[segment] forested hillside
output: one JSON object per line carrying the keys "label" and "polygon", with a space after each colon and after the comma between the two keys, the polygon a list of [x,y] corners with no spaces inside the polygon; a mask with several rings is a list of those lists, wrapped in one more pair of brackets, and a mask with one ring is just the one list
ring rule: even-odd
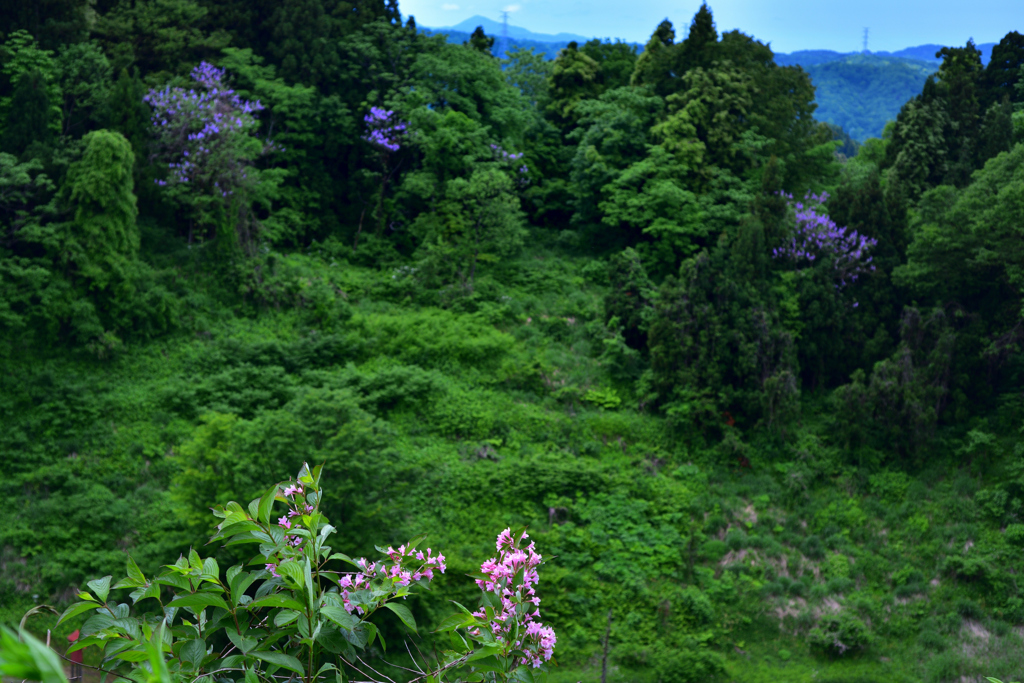
{"label": "forested hillside", "polygon": [[[169,659],[171,671],[137,669],[137,681],[257,681],[225,653],[256,648],[246,634],[279,639],[259,660],[313,678],[290,652],[340,643],[338,627],[301,621],[288,598],[275,598],[277,637],[254,621],[204,641],[203,628],[226,624],[239,600],[238,570],[228,570],[229,591],[162,612],[141,627],[125,615],[159,607],[223,567],[251,562],[253,547],[212,542],[214,505],[225,520],[270,519],[260,494],[309,465],[324,465],[316,504],[335,526],[334,551],[375,559],[420,533],[447,558],[447,572],[393,610],[366,616],[359,644],[378,681],[419,679],[408,667],[462,641],[433,631],[462,605],[479,608],[478,572],[503,528],[525,525],[545,562],[539,569],[540,618],[557,633],[548,681],[940,682],[1018,679],[1024,668],[1024,445],[1024,300],[1024,37],[1009,32],[985,67],[973,45],[943,49],[941,64],[881,137],[867,140],[853,157],[836,153],[833,130],[817,118],[809,73],[776,63],[765,39],[716,30],[710,8],[657,25],[642,54],[622,43],[572,43],[553,61],[523,50],[500,62],[482,31],[461,45],[421,33],[393,0],[3,0],[0,16],[0,623],[15,627],[29,607],[111,599],[110,614],[32,615],[28,629],[59,644],[80,629],[86,665],[114,667]],[[292,586],[265,557],[296,544],[277,527],[245,571],[279,588]],[[3,655],[14,641],[0,639],[0,672],[29,679]]]}
{"label": "forested hillside", "polygon": [[877,57],[873,55],[852,55],[833,61],[805,66],[816,91],[816,117],[843,128],[852,138],[861,142],[873,137],[881,137],[886,123],[894,119],[904,103],[920,92],[927,77],[935,73],[937,66],[931,63],[895,58]]}

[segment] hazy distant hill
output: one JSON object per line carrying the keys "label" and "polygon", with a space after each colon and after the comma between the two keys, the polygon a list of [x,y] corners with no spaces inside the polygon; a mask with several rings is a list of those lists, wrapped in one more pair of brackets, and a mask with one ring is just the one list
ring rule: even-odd
{"label": "hazy distant hill", "polygon": [[[571,41],[585,42],[591,38],[576,34],[567,33],[551,34],[536,33],[521,27],[511,25],[507,27],[509,38],[539,42],[554,43],[562,43],[566,44]],[[503,23],[486,18],[480,15],[475,15],[453,26],[431,29],[435,32],[441,32],[456,31],[471,34],[477,26],[482,26],[485,32],[491,36],[502,37]]]}
{"label": "hazy distant hill", "polygon": [[[506,52],[512,50],[517,47],[525,49],[531,49],[536,52],[544,54],[547,59],[552,60],[556,58],[559,51],[568,45],[570,41],[558,42],[549,42],[509,37],[509,46],[502,45],[501,35],[487,32],[489,36],[497,37],[492,53],[499,57],[504,57]],[[460,44],[468,41],[473,29],[467,32],[446,28],[440,29],[420,28],[423,32],[429,35],[436,34],[446,34],[448,43],[456,43]]]}
{"label": "hazy distant hill", "polygon": [[[842,53],[830,50],[806,50],[789,53],[775,53],[775,62],[781,66],[796,65],[806,67],[816,64],[833,61],[856,55],[866,54],[878,57],[896,57],[925,62],[934,62],[937,66],[941,61],[935,55],[944,46],[936,44],[926,44],[893,52],[881,51],[864,53],[860,52],[854,52]],[[992,51],[996,43],[985,43],[977,46],[982,53],[982,62],[987,65]]]}

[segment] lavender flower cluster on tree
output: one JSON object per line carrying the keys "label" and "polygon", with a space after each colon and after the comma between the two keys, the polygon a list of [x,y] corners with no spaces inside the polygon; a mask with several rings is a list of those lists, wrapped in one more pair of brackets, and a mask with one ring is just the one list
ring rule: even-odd
{"label": "lavender flower cluster on tree", "polygon": [[406,128],[406,124],[393,119],[394,111],[374,106],[364,118],[368,131],[365,139],[372,144],[389,152],[397,152],[400,148],[400,138]]}
{"label": "lavender flower cluster on tree", "polygon": [[840,288],[856,281],[861,274],[876,270],[869,252],[877,244],[877,240],[867,237],[845,227],[838,226],[825,212],[822,205],[828,200],[828,194],[824,192],[819,195],[808,193],[802,201],[794,202],[791,194],[781,193],[795,210],[796,230],[791,242],[772,250],[772,258],[789,260],[798,263],[803,262],[810,265],[824,261],[832,264],[838,282],[836,287]]}
{"label": "lavender flower cluster on tree", "polygon": [[[511,163],[517,161],[523,157],[525,153],[509,153],[500,146],[496,144],[491,144],[490,147],[494,152],[496,156],[499,160]],[[524,174],[528,172],[528,167],[524,164],[517,169],[520,174]]]}
{"label": "lavender flower cluster on tree", "polygon": [[166,187],[174,199],[194,208],[200,223],[217,222],[217,209],[225,209],[238,198],[237,207],[244,214],[254,189],[260,184],[260,174],[254,166],[255,159],[278,149],[273,143],[255,138],[259,124],[255,115],[264,109],[262,103],[244,100],[224,84],[225,71],[203,61],[190,75],[196,86],[187,90],[181,87],[168,87],[162,90],[151,90],[143,100],[153,108],[152,122],[158,145],[158,157],[165,159],[169,173],[166,179],[156,179],[156,184]]}

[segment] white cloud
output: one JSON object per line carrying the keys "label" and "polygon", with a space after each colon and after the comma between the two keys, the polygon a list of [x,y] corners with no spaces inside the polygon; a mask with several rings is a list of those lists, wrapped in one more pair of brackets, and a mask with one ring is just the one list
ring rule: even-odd
{"label": "white cloud", "polygon": [[521,9],[521,5],[517,4],[513,4],[507,6],[503,8],[503,11],[511,13],[515,12]]}
{"label": "white cloud", "polygon": [[458,4],[446,3],[442,5],[442,9],[447,11],[456,10],[460,9]]}

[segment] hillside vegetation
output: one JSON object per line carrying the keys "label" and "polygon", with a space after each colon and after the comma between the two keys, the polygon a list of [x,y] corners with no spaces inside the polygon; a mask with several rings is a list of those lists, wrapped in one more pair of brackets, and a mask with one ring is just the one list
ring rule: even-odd
{"label": "hillside vegetation", "polygon": [[[410,679],[403,639],[430,654],[454,600],[476,609],[480,593],[471,579],[505,527],[525,524],[544,559],[537,588],[545,620],[558,635],[549,681],[637,681],[946,682],[1016,677],[1024,668],[1024,489],[1021,229],[1024,221],[1024,37],[1010,32],[984,67],[973,44],[944,50],[942,64],[901,107],[885,137],[868,139],[853,158],[837,154],[832,129],[816,118],[814,88],[806,70],[776,64],[769,47],[738,31],[719,34],[705,4],[682,32],[662,21],[640,55],[623,43],[572,44],[553,61],[521,49],[499,62],[482,32],[461,45],[417,31],[391,0],[138,0],[134,2],[55,0],[40,13],[20,5],[0,16],[0,495],[0,623],[13,626],[37,603],[65,606],[92,578],[123,574],[128,555],[148,577],[194,547],[225,567],[250,560],[249,550],[212,543],[211,506],[252,499],[307,463],[324,465],[324,509],[338,529],[334,547],[354,557],[423,533],[449,560],[429,593],[406,601],[421,635],[375,615],[389,648],[368,651],[373,667],[396,681]],[[100,628],[82,615],[53,630],[54,642]],[[57,618],[37,614],[28,627],[43,636]],[[210,671],[229,644],[210,641]],[[100,646],[88,647],[86,664],[104,661]],[[248,680],[225,670],[216,682]]]}
{"label": "hillside vegetation", "polygon": [[839,126],[856,140],[862,142],[870,138],[880,137],[887,122],[895,119],[903,104],[920,92],[927,78],[937,71],[937,65],[910,60],[869,55],[851,55],[838,60],[805,66],[815,88],[817,109],[814,115],[821,120]]}

